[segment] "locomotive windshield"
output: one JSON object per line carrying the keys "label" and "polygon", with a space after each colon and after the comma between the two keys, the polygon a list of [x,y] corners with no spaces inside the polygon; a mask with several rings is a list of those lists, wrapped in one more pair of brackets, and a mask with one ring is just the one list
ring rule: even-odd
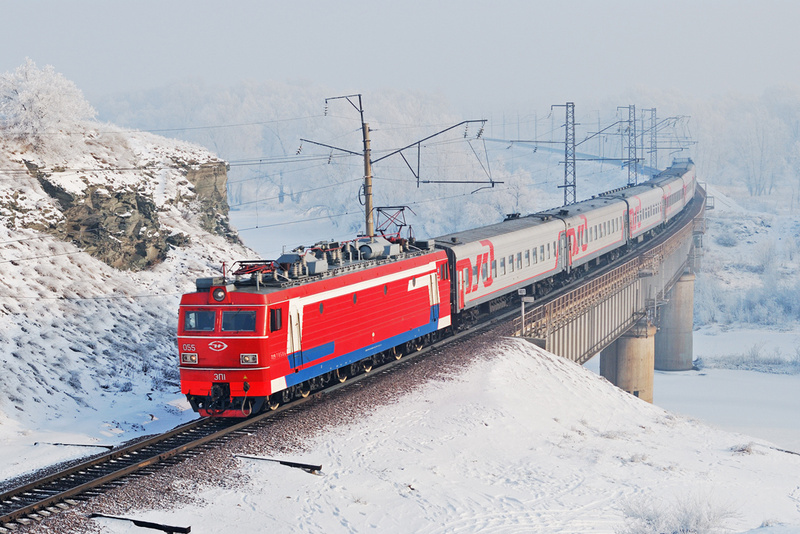
{"label": "locomotive windshield", "polygon": [[189,331],[213,331],[215,324],[215,311],[186,311],[184,314],[184,330]]}
{"label": "locomotive windshield", "polygon": [[236,310],[238,311],[223,311],[222,318],[222,331],[238,331],[255,332],[256,318],[256,312],[254,311]]}

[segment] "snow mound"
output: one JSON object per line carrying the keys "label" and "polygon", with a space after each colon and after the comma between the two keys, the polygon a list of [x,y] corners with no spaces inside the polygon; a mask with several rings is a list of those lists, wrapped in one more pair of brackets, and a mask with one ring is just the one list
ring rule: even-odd
{"label": "snow mound", "polygon": [[[247,530],[280,530],[291,524],[298,530],[313,532],[536,532],[649,532],[648,525],[666,525],[674,531],[715,531],[723,528],[743,530],[782,523],[799,525],[800,457],[781,452],[743,436],[714,430],[699,422],[675,416],[622,392],[590,371],[518,340],[506,340],[492,347],[459,376],[443,382],[429,382],[394,404],[378,407],[358,422],[324,432],[292,460],[323,465],[321,478],[269,462],[237,460],[247,482],[241,487],[205,488],[195,494],[202,502],[176,510],[139,512],[136,517],[221,531],[232,522]],[[264,451],[278,457],[281,451]]]}

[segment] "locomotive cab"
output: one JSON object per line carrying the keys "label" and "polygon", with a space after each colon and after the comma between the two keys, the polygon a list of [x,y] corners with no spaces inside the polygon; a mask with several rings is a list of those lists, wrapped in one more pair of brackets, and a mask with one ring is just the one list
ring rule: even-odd
{"label": "locomotive cab", "polygon": [[268,339],[267,322],[268,312],[263,295],[249,294],[237,294],[235,299],[231,295],[233,288],[224,286],[211,286],[208,291],[184,295],[181,304],[178,328],[178,337],[182,391],[194,410],[204,415],[244,416],[260,411],[270,391],[262,391],[270,382],[268,377],[267,346]]}

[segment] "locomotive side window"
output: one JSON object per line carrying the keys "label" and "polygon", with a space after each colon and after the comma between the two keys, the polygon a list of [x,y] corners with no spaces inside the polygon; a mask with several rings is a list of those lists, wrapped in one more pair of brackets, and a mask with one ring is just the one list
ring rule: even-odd
{"label": "locomotive side window", "polygon": [[282,327],[282,309],[270,309],[270,331],[273,332],[280,330]]}
{"label": "locomotive side window", "polygon": [[222,318],[222,331],[232,331],[255,332],[256,320],[256,311],[251,311],[239,310],[237,311],[223,311]]}
{"label": "locomotive side window", "polygon": [[186,311],[184,314],[184,330],[189,331],[213,331],[215,324],[215,311]]}

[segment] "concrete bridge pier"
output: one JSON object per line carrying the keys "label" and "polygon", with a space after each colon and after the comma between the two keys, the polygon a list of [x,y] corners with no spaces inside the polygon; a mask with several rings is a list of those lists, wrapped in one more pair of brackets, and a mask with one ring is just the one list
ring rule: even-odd
{"label": "concrete bridge pier", "polygon": [[641,320],[608,347],[600,353],[600,374],[618,387],[648,402],[653,403],[654,360],[655,354],[655,336],[657,329],[645,320]]}
{"label": "concrete bridge pier", "polygon": [[655,337],[655,354],[654,365],[656,370],[673,371],[681,371],[693,369],[693,303],[695,275],[691,273],[685,273],[676,283],[669,293],[668,303],[661,309],[659,330]]}

